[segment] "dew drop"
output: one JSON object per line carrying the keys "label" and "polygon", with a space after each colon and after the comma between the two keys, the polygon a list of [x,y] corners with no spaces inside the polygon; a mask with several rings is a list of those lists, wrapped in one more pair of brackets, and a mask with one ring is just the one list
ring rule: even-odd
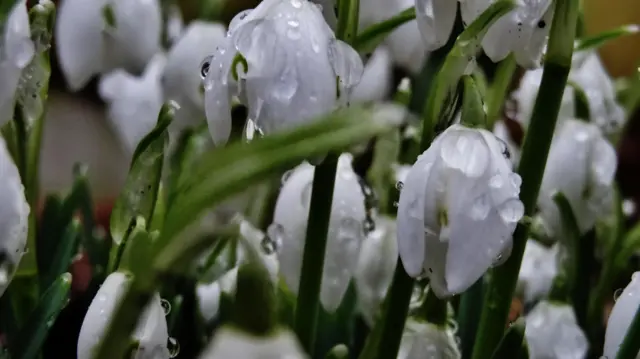
{"label": "dew drop", "polygon": [[578,131],[575,135],[575,140],[579,142],[583,142],[589,139],[589,135],[587,131]]}
{"label": "dew drop", "polygon": [[203,61],[200,66],[200,75],[203,80],[207,77],[207,75],[209,72],[212,60],[213,60],[213,56],[211,55],[206,57]]}
{"label": "dew drop", "polygon": [[395,188],[399,191],[401,191],[402,190],[404,185],[402,181],[398,181],[395,186]]}
{"label": "dew drop", "polygon": [[365,234],[368,234],[374,231],[376,227],[375,225],[375,221],[369,216],[365,219],[363,227]]}
{"label": "dew drop", "polygon": [[165,299],[161,299],[161,305],[165,316],[167,316],[171,311],[171,305],[169,301]]}
{"label": "dew drop", "polygon": [[171,337],[169,337],[167,343],[167,348],[169,352],[169,357],[171,358],[176,358],[180,351],[180,347],[179,343],[175,338]]}
{"label": "dew drop", "polygon": [[473,220],[480,221],[486,219],[488,215],[491,208],[489,201],[486,195],[481,196],[475,200],[470,209],[469,215]]}
{"label": "dew drop", "polygon": [[514,187],[518,189],[521,187],[522,181],[521,176],[516,173],[511,173],[509,176],[509,180]]}
{"label": "dew drop", "polygon": [[524,208],[522,203],[518,199],[510,200],[503,204],[499,211],[500,216],[505,222],[510,223],[518,222],[522,218],[524,214]]}
{"label": "dew drop", "polygon": [[290,0],[291,5],[295,8],[299,8],[298,9],[302,7],[302,1],[300,0]]}
{"label": "dew drop", "polygon": [[617,301],[618,299],[622,294],[623,293],[623,289],[622,288],[618,288],[620,289],[617,289],[614,293],[613,297],[614,301]]}
{"label": "dew drop", "polygon": [[291,27],[295,28],[299,27],[299,22],[297,20],[293,19],[290,20],[286,23]]}
{"label": "dew drop", "polygon": [[4,267],[0,268],[0,287],[2,287],[6,285],[8,283],[9,279],[9,274],[7,269],[3,266]]}
{"label": "dew drop", "polygon": [[393,207],[398,208],[398,204],[399,205],[398,201],[394,201],[393,203]]}
{"label": "dew drop", "polygon": [[[276,223],[272,223],[267,229],[267,234],[263,240],[263,245],[266,239],[269,243],[264,244],[268,247],[262,246],[262,247],[268,254],[278,251],[281,247],[283,243],[285,236],[285,232],[284,227],[280,224]],[[270,249],[272,251],[269,253],[266,249]]]}
{"label": "dew drop", "polygon": [[291,176],[293,174],[293,170],[289,170],[284,173],[281,178],[281,185],[283,186]]}
{"label": "dew drop", "polygon": [[499,189],[503,187],[504,183],[504,181],[501,175],[499,174],[497,174],[490,178],[489,182],[489,186],[495,189]]}

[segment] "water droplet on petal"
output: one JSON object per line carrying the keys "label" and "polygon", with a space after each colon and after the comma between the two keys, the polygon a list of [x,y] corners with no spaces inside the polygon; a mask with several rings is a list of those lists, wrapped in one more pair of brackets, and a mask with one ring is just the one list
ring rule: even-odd
{"label": "water droplet on petal", "polygon": [[523,217],[524,213],[524,207],[521,201],[517,199],[513,199],[508,201],[503,204],[499,211],[501,218],[507,223],[512,223],[517,222]]}
{"label": "water droplet on petal", "polygon": [[398,201],[394,201],[393,203],[393,207],[397,208],[399,204]]}
{"label": "water droplet on petal", "polygon": [[480,221],[486,219],[489,213],[490,209],[490,203],[486,195],[482,195],[472,203],[469,214],[473,220]]}
{"label": "water droplet on petal", "polygon": [[302,0],[290,0],[291,5],[295,8],[299,8],[298,9],[302,7]]}
{"label": "water droplet on petal", "polygon": [[614,301],[617,301],[618,299],[622,294],[623,293],[623,289],[622,288],[618,288],[620,289],[617,289],[614,293],[613,297]]}
{"label": "water droplet on petal", "polygon": [[520,176],[516,173],[513,173],[509,174],[509,179],[511,183],[515,188],[519,189],[522,183],[522,180]]}
{"label": "water droplet on petal", "polygon": [[276,223],[272,223],[267,229],[267,236],[265,236],[265,240],[267,237],[271,243],[272,248],[272,253],[279,250],[283,244],[285,236],[285,232],[284,227],[280,224]]}
{"label": "water droplet on petal", "polygon": [[289,178],[290,178],[293,173],[293,170],[288,170],[290,171],[286,171],[281,178],[281,185],[284,185]]}
{"label": "water droplet on petal", "polygon": [[171,305],[169,301],[165,299],[161,299],[161,305],[165,316],[167,316],[171,311]]}
{"label": "water droplet on petal", "polygon": [[489,186],[495,189],[503,188],[501,187],[504,185],[504,181],[501,175],[499,174],[497,174],[490,178],[489,182]]}
{"label": "water droplet on petal", "polygon": [[180,347],[179,343],[175,338],[171,337],[169,337],[167,343],[167,348],[169,352],[169,357],[171,358],[176,358],[180,351]]}
{"label": "water droplet on petal", "polygon": [[575,135],[575,140],[579,142],[583,142],[589,139],[589,133],[586,131],[578,131]]}
{"label": "water droplet on petal", "polygon": [[301,34],[298,28],[288,28],[286,32],[287,37],[292,40],[297,40],[301,38]]}
{"label": "water droplet on petal", "polygon": [[204,80],[209,72],[211,63],[213,59],[213,56],[211,55],[209,56],[207,56],[203,61],[200,66],[200,75],[203,80]]}
{"label": "water droplet on petal", "polygon": [[401,191],[402,190],[404,185],[402,181],[398,181],[396,184],[396,186],[395,186],[398,191]]}

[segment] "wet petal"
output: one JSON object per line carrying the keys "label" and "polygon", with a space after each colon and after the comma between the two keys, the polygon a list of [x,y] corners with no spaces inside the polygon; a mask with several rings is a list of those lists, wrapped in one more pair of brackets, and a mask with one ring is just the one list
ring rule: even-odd
{"label": "wet petal", "polygon": [[391,56],[390,51],[386,48],[381,46],[376,49],[366,65],[361,80],[353,90],[351,97],[351,102],[366,102],[383,100],[388,94],[392,85],[392,69]]}
{"label": "wet petal", "polygon": [[631,281],[617,299],[609,317],[605,336],[604,351],[604,356],[608,358],[615,358],[619,349],[634,318],[640,305],[640,276],[639,272],[635,272],[632,276]]}
{"label": "wet petal", "polygon": [[523,293],[525,303],[530,304],[546,296],[550,290],[554,279],[558,272],[557,259],[557,248],[547,248],[535,240],[529,239],[526,244],[521,267],[518,279],[518,286]]}
{"label": "wet petal", "polygon": [[580,359],[585,357],[589,346],[586,336],[577,323],[573,308],[569,305],[544,301],[540,301],[526,317],[526,324],[525,335],[529,348],[531,358],[563,358]]}
{"label": "wet petal", "polygon": [[494,62],[498,62],[504,60],[513,49],[519,38],[519,34],[522,30],[523,24],[518,25],[517,15],[515,11],[512,11],[499,19],[489,28],[482,42],[482,46],[486,55]]}
{"label": "wet petal", "polygon": [[328,50],[329,59],[335,74],[338,79],[341,92],[348,99],[352,89],[359,83],[364,71],[363,63],[358,53],[350,46],[344,42],[339,40],[337,40],[330,43]]}
{"label": "wet petal", "polygon": [[205,99],[205,109],[209,130],[215,145],[224,145],[230,136],[231,130],[231,105],[230,80],[230,69],[235,53],[232,49],[226,46],[222,46],[217,48],[213,55],[206,60],[208,63],[206,75],[204,81]]}
{"label": "wet petal", "polygon": [[457,1],[447,0],[416,0],[415,3],[418,26],[425,42],[428,50],[433,51],[445,45],[453,28],[457,12]]}

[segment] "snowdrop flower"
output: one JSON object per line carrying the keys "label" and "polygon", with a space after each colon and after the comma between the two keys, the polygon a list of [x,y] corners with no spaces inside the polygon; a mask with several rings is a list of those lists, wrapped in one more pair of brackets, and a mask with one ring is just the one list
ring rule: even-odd
{"label": "snowdrop flower", "polygon": [[3,203],[0,218],[2,219],[0,222],[0,298],[7,288],[24,253],[27,242],[28,224],[28,219],[30,208],[25,197],[24,190],[18,170],[13,160],[6,147],[5,141],[0,136],[0,174],[2,174],[3,188],[0,192],[0,202]]}
{"label": "snowdrop flower", "polygon": [[220,300],[222,293],[232,296],[235,294],[235,290],[238,272],[239,267],[235,267],[214,282],[206,284],[198,284],[196,287],[196,294],[198,299],[199,309],[202,316],[208,323],[218,317]]}
{"label": "snowdrop flower", "polygon": [[540,215],[550,236],[561,237],[562,226],[558,209],[553,199],[556,192],[562,192],[567,198],[575,214],[580,231],[584,233],[593,227],[598,217],[605,215],[610,210],[613,193],[612,187],[617,164],[617,158],[614,148],[603,136],[599,129],[594,125],[577,120],[571,119],[566,121],[557,130],[551,146],[538,199],[538,205],[540,209]]}
{"label": "snowdrop flower", "polygon": [[[632,275],[631,281],[618,298],[612,310],[608,320],[605,338],[604,351],[603,355],[607,358],[616,358],[618,350],[624,339],[629,328],[640,305],[640,272],[637,272]],[[637,356],[640,357],[640,351]]]}
{"label": "snowdrop flower", "polygon": [[0,127],[11,120],[13,116],[15,97],[22,71],[31,61],[35,52],[34,44],[31,40],[31,34],[29,20],[26,5],[26,0],[22,0],[17,2],[9,13],[5,24],[4,29],[0,29],[0,77],[2,80],[0,83]]}
{"label": "snowdrop flower", "polygon": [[357,293],[359,311],[363,316],[369,326],[373,326],[375,318],[391,283],[396,265],[398,254],[396,234],[396,225],[395,221],[387,217],[381,217],[376,220],[376,228],[369,234],[362,244],[354,277]]}
{"label": "snowdrop flower", "polygon": [[[226,44],[219,47],[208,61],[203,64],[205,96],[205,111],[214,142],[218,145],[227,142],[231,129],[230,101],[232,95],[241,89],[239,98],[249,109],[249,119],[264,134],[296,126],[331,110],[348,99],[353,88],[360,80],[363,70],[362,62],[358,54],[347,44],[336,39],[334,33],[326,23],[318,7],[307,0],[264,0],[254,10],[238,14],[230,24]],[[240,80],[239,87],[235,80]]]}
{"label": "snowdrop flower", "polygon": [[[415,21],[410,21],[398,27],[387,37],[383,43],[388,49],[395,64],[414,74],[418,74],[425,59],[427,52],[427,48],[422,41],[421,36]],[[359,25],[360,32],[368,27],[386,20],[415,5],[413,0],[364,0],[360,2]]]}
{"label": "snowdrop flower", "polygon": [[393,82],[392,63],[391,53],[389,49],[383,46],[379,46],[374,52],[369,60],[366,64],[362,77],[359,83],[354,89],[351,98],[351,102],[372,102],[384,100],[389,93]]}
{"label": "snowdrop flower", "polygon": [[99,94],[108,105],[108,117],[125,148],[132,154],[140,141],[146,135],[155,127],[163,101],[163,94],[160,82],[160,77],[166,60],[161,53],[154,57],[141,77],[134,76],[121,69],[115,70],[101,77],[98,90]]}
{"label": "snowdrop flower", "polygon": [[320,6],[324,17],[328,25],[334,30],[336,29],[337,25],[337,18],[335,9],[336,3],[335,5],[336,0],[311,0],[315,3]]}
{"label": "snowdrop flower", "polygon": [[427,151],[420,155],[407,177],[400,195],[398,210],[398,246],[401,259],[407,273],[414,277],[424,274],[430,278],[430,283],[437,297],[445,297],[462,292],[478,280],[499,257],[505,257],[511,246],[513,232],[524,211],[523,205],[518,198],[521,180],[512,170],[511,164],[504,154],[505,149],[503,143],[487,130],[470,129],[460,125],[453,125],[437,137]]}
{"label": "snowdrop flower", "polygon": [[453,331],[447,328],[439,327],[431,323],[418,321],[410,318],[406,322],[398,354],[397,359],[412,359],[427,358],[450,359],[459,359],[461,356]]}
{"label": "snowdrop flower", "polygon": [[237,358],[250,359],[273,358],[302,359],[306,359],[310,358],[304,352],[293,333],[285,330],[280,330],[266,337],[255,336],[229,327],[224,327],[217,331],[213,339],[198,358],[203,359],[220,359]]}
{"label": "snowdrop flower", "polygon": [[222,44],[225,40],[226,30],[222,24],[193,21],[167,54],[167,61],[162,78],[162,82],[166,97],[179,103],[180,108],[172,125],[172,131],[179,133],[183,128],[199,124],[205,119],[204,108],[204,94],[200,67],[202,63],[202,59],[209,55],[211,47]]}
{"label": "snowdrop flower", "polygon": [[533,303],[539,299],[547,296],[552,286],[554,279],[558,272],[558,255],[559,249],[557,244],[550,248],[546,247],[535,240],[529,238],[526,245],[518,279],[518,290],[524,294],[524,302],[527,304]]}
{"label": "snowdrop flower", "polygon": [[573,309],[570,305],[562,303],[550,302],[545,300],[538,303],[530,313],[526,316],[526,323],[525,336],[529,347],[530,357],[533,359],[581,359],[585,358],[588,348],[588,342],[586,336],[579,326],[576,319]]}
{"label": "snowdrop flower", "polygon": [[[364,224],[366,217],[365,198],[358,179],[351,166],[352,156],[344,153],[339,159],[330,219],[320,299],[322,304],[327,311],[334,311],[339,306],[346,291],[357,264],[356,258],[360,252],[361,245],[365,239]],[[284,279],[292,293],[297,294],[302,264],[303,251],[305,242],[314,168],[311,164],[304,163],[293,170],[284,183],[277,200],[274,215],[274,222],[268,230],[280,245],[277,253]]]}
{"label": "snowdrop flower", "polygon": [[[126,273],[114,272],[108,276],[98,291],[85,316],[79,335],[77,353],[78,359],[90,359],[103,337],[111,316],[122,297],[129,280]],[[169,339],[164,310],[161,303],[160,297],[156,294],[148,304],[139,320],[136,328],[132,336],[132,340],[140,342],[134,358],[139,359],[168,359],[170,355],[167,345]]]}
{"label": "snowdrop flower", "polygon": [[55,33],[59,62],[63,73],[71,90],[76,91],[84,87],[93,75],[120,68],[136,73],[142,70],[150,59],[161,50],[160,40],[161,32],[161,12],[158,0],[63,0],[59,7]]}

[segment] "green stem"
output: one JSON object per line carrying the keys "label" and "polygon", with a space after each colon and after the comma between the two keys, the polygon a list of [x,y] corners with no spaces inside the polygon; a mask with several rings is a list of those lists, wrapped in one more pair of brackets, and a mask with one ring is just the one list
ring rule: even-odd
{"label": "green stem", "polygon": [[514,75],[517,65],[515,60],[515,56],[511,54],[498,65],[497,72],[491,85],[487,103],[487,128],[492,129],[499,118]]}
{"label": "green stem", "polygon": [[461,347],[462,359],[467,359],[471,358],[475,338],[477,334],[478,324],[480,319],[480,315],[483,307],[484,285],[484,279],[482,277],[465,292],[461,296],[457,319],[459,327],[458,335],[461,340]]}
{"label": "green stem", "polygon": [[616,359],[635,359],[640,350],[640,306],[636,312],[634,318],[627,331],[624,339],[616,355]]}
{"label": "green stem", "polygon": [[462,77],[463,89],[463,100],[461,118],[461,123],[469,127],[486,128],[487,123],[486,120],[486,114],[484,110],[482,96],[474,79],[471,75],[466,75]]}
{"label": "green stem", "polygon": [[447,300],[443,300],[438,298],[431,289],[429,289],[423,302],[417,312],[418,316],[419,316],[428,322],[434,324],[438,326],[445,326],[447,322]]}
{"label": "green stem", "polygon": [[[523,180],[521,188],[520,198],[525,208],[525,216],[533,215],[562,99],[571,64],[579,4],[579,0],[556,0],[555,5],[555,13],[551,29],[543,75],[539,93],[534,108],[533,114],[524,144],[520,165],[518,171]],[[485,306],[481,318],[479,332],[474,349],[473,359],[484,359],[489,358],[501,339],[513,296],[529,230],[529,226],[519,223],[514,233],[512,254],[506,263],[493,271],[485,302]]]}

